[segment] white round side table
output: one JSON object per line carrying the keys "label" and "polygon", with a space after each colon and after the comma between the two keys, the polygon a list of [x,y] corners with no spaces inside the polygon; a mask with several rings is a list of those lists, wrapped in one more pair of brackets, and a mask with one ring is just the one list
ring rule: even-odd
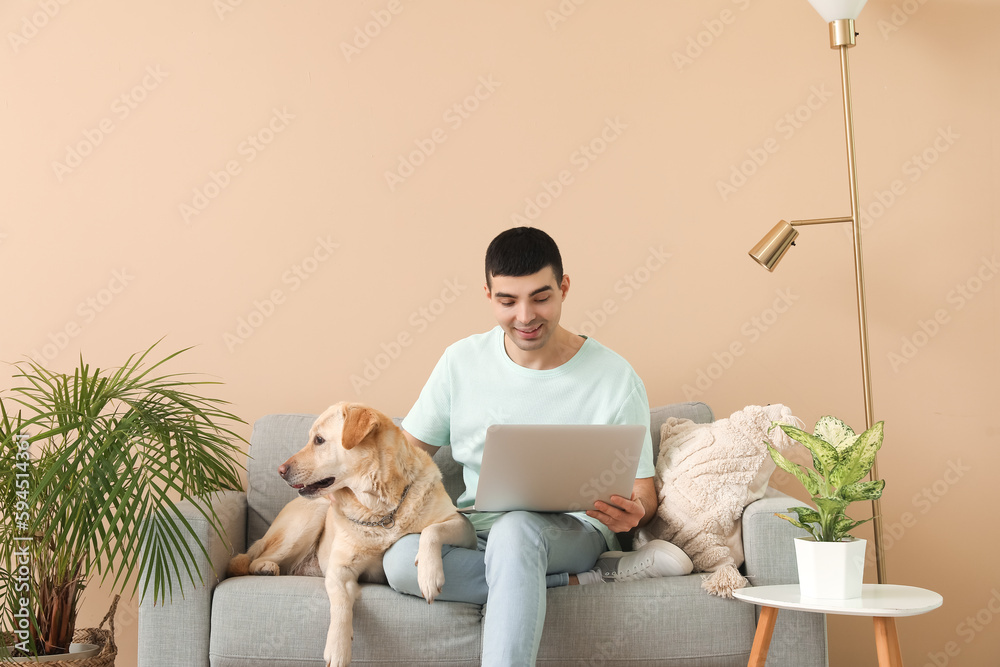
{"label": "white round side table", "polygon": [[734,598],[761,606],[761,610],[748,667],[764,667],[778,611],[784,609],[830,614],[869,616],[874,618],[876,645],[880,667],[902,667],[902,658],[895,623],[895,617],[919,615],[940,607],[943,602],[942,596],[936,592],[910,586],[886,584],[863,584],[861,597],[847,600],[818,599],[800,596],[798,584],[772,586],[750,587],[734,591]]}

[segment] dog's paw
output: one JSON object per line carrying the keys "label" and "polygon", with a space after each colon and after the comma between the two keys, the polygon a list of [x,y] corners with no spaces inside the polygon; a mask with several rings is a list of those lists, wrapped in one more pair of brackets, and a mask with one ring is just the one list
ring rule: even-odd
{"label": "dog's paw", "polygon": [[328,636],[328,640],[324,652],[324,657],[327,667],[347,667],[351,661],[351,645],[350,641],[344,642],[338,640],[332,640]]}
{"label": "dog's paw", "polygon": [[418,565],[418,584],[422,595],[430,605],[440,593],[445,582],[442,564],[439,561],[434,564]]}
{"label": "dog's paw", "polygon": [[249,556],[246,554],[238,554],[231,559],[227,569],[227,576],[231,577],[248,575],[251,562]]}
{"label": "dog's paw", "polygon": [[272,561],[262,560],[257,560],[252,563],[250,567],[250,574],[257,576],[278,576],[280,572],[278,564]]}

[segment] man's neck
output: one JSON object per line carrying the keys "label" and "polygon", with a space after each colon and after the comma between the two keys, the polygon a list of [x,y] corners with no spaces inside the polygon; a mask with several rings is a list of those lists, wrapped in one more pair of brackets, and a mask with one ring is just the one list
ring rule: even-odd
{"label": "man's neck", "polygon": [[543,348],[536,350],[522,350],[510,341],[508,337],[504,334],[504,344],[506,352],[509,358],[520,366],[535,370],[548,370],[556,368],[566,363],[578,352],[585,342],[585,338],[572,333],[560,326],[550,340]]}

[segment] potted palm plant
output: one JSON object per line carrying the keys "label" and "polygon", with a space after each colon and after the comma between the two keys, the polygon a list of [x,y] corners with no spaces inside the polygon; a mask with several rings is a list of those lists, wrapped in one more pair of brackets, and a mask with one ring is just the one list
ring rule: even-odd
{"label": "potted palm plant", "polygon": [[[246,441],[230,428],[245,422],[224,409],[226,402],[199,395],[200,386],[219,383],[193,380],[189,374],[164,374],[162,366],[186,349],[154,362],[147,361],[156,344],[112,370],[91,369],[82,359],[71,375],[51,371],[32,361],[14,364],[19,385],[0,398],[0,595],[4,602],[0,620],[0,656],[7,660],[66,653],[72,643],[81,593],[95,575],[103,585],[110,577],[115,591],[122,594],[131,582],[134,596],[140,580],[152,583],[154,600],[164,600],[176,584],[182,593],[184,574],[195,560],[190,541],[204,549],[176,506],[182,499],[193,503],[220,536],[222,524],[211,508],[210,495],[217,491],[241,488],[238,442]],[[176,521],[149,521],[153,513],[176,517]]]}
{"label": "potted palm plant", "polygon": [[824,416],[817,423],[812,434],[786,424],[772,423],[771,428],[779,427],[790,437],[805,446],[812,453],[813,469],[801,466],[789,460],[770,444],[766,443],[770,454],[777,466],[796,477],[810,494],[816,507],[793,507],[788,509],[796,518],[781,514],[776,515],[809,533],[809,537],[796,538],[795,544],[801,594],[807,597],[849,599],[861,596],[866,540],[850,536],[850,531],[872,519],[857,521],[847,516],[845,510],[853,502],[880,499],[885,484],[884,480],[861,481],[869,474],[883,440],[883,422],[879,422],[859,435],[844,422],[831,416]]}

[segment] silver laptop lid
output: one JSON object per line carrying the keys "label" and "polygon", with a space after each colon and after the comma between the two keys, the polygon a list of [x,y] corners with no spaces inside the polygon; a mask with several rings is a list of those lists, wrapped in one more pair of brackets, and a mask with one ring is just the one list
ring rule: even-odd
{"label": "silver laptop lid", "polygon": [[646,429],[643,425],[529,425],[499,424],[488,427],[474,509],[481,512],[523,510],[545,512],[584,511],[592,508],[596,500],[610,501],[612,495],[631,496]]}

